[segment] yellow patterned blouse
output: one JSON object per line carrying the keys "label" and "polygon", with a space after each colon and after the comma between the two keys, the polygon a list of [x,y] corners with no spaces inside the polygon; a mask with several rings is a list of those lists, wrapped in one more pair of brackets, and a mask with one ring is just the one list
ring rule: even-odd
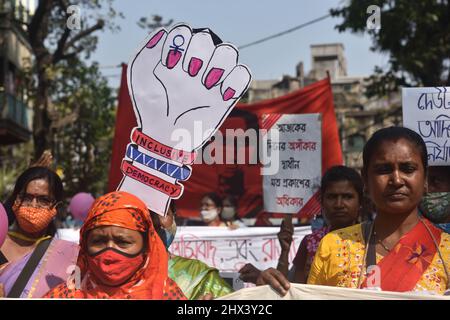
{"label": "yellow patterned blouse", "polygon": [[[353,288],[357,288],[360,275],[364,264],[365,244],[362,231],[361,224],[337,230],[329,233],[322,239],[314,259],[308,279],[308,284],[312,284]],[[415,286],[414,291],[428,291],[443,294],[447,288],[448,281],[442,261],[438,253],[436,253],[433,258],[431,263]],[[442,232],[439,248],[448,270],[450,271],[450,235],[444,232]],[[377,264],[383,257],[378,254],[376,256]],[[361,278],[361,284],[365,279],[365,265],[363,275]]]}

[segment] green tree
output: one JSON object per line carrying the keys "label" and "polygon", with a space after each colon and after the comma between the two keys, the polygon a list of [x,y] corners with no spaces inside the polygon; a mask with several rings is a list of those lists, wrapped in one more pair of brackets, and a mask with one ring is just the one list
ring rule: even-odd
{"label": "green tree", "polygon": [[53,122],[51,129],[54,139],[52,147],[56,165],[63,171],[66,193],[70,196],[80,191],[89,192],[98,195],[105,193],[109,171],[108,167],[110,161],[115,122],[115,114],[116,94],[108,85],[106,78],[101,75],[97,62],[89,66],[74,58],[63,63],[54,72],[56,81],[52,82],[51,91],[56,93],[52,96],[54,107],[60,115],[59,120]]}
{"label": "green tree", "polygon": [[[348,31],[355,33],[362,33],[366,32],[370,35],[373,44],[371,50],[389,55],[389,66],[385,68],[376,66],[368,92],[369,95],[383,95],[389,92],[398,90],[399,86],[441,86],[450,85],[450,5],[448,0],[423,0],[419,1],[399,0],[351,0],[345,2],[342,6],[331,10],[331,14],[336,17],[342,17],[343,21],[335,27],[341,32]],[[367,8],[372,5],[377,5],[381,10],[381,29],[368,29],[366,23],[371,14],[367,12]]]}
{"label": "green tree", "polygon": [[[44,150],[48,149],[53,138],[49,129],[56,118],[51,116],[51,85],[54,80],[52,71],[62,65],[66,64],[74,58],[78,58],[83,54],[86,59],[95,50],[97,43],[96,31],[101,30],[106,26],[113,30],[118,29],[114,22],[114,18],[122,15],[114,10],[112,6],[113,0],[78,0],[75,4],[67,0],[39,0],[33,15],[22,15],[18,18],[14,13],[18,10],[16,1],[10,1],[11,13],[17,23],[22,23],[24,32],[31,46],[33,57],[31,74],[33,75],[33,84],[30,88],[30,95],[33,99],[33,130],[34,152],[36,159],[40,156]],[[70,25],[69,21],[75,22]]]}
{"label": "green tree", "polygon": [[0,146],[0,202],[4,202],[7,198],[12,192],[17,178],[28,166],[32,161],[31,155],[33,147],[31,142],[27,142],[18,145],[13,148],[6,146]]}
{"label": "green tree", "polygon": [[146,17],[141,17],[137,24],[140,28],[149,30],[151,32],[156,29],[161,27],[165,27],[166,28],[173,24],[173,19],[169,19],[171,20],[165,22],[163,21],[163,17],[158,15],[152,15],[150,19]]}

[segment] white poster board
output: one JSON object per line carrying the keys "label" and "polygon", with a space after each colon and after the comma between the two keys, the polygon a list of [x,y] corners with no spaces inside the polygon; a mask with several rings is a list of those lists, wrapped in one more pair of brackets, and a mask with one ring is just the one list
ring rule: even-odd
{"label": "white poster board", "polygon": [[[255,227],[241,228],[232,230],[226,227],[187,227],[178,227],[176,236],[169,249],[172,254],[191,259],[197,259],[222,272],[238,272],[245,264],[250,263],[262,270],[271,267],[276,268],[281,251],[280,245],[277,235],[280,230],[280,227]],[[289,254],[289,263],[291,263],[295,257],[299,246],[304,236],[311,234],[311,229],[308,225],[304,227],[295,227],[291,246]],[[79,230],[69,229],[58,229],[58,239],[79,243]]]}
{"label": "white poster board", "polygon": [[[226,227],[179,227],[175,238],[169,250],[172,254],[192,259],[197,259],[202,261],[208,265],[214,267],[223,272],[238,272],[245,264],[250,263],[262,270],[272,267],[276,268],[281,251],[279,241],[277,235],[280,230],[280,227],[256,227],[242,228],[231,230]],[[289,254],[289,263],[291,263],[295,257],[298,248],[303,237],[311,233],[311,229],[308,225],[307,227],[296,227],[294,230],[293,240]]]}
{"label": "white poster board", "polygon": [[382,291],[363,289],[356,289],[337,287],[291,283],[287,294],[283,298],[279,295],[267,285],[250,288],[246,288],[222,297],[215,300],[255,300],[259,301],[264,300],[450,300],[450,296],[435,295],[431,292],[422,291],[412,292],[400,292]]}
{"label": "white poster board", "polygon": [[117,189],[133,194],[141,199],[149,209],[161,215],[165,215],[171,201],[182,196],[184,189],[182,182],[187,180],[191,175],[192,169],[190,165],[194,162],[197,151],[210,139],[225,120],[249,86],[251,79],[250,71],[246,66],[238,63],[239,53],[236,47],[231,44],[215,42],[210,29],[195,29],[185,24],[177,24],[169,30],[159,28],[149,35],[131,58],[127,68],[127,85],[138,125],[130,134],[130,142],[126,148],[121,166],[123,177]]}
{"label": "white poster board", "polygon": [[429,166],[446,166],[450,165],[450,87],[425,87],[421,88],[402,88],[403,119],[403,126],[409,128],[420,134],[424,140],[427,148]]}
{"label": "white poster board", "polygon": [[267,140],[267,145],[269,152],[279,152],[279,165],[277,174],[272,175],[264,175],[263,180],[264,210],[268,212],[278,213],[295,214],[305,205],[316,192],[320,186],[322,158],[321,123],[321,114],[284,114],[275,122],[271,129],[279,130],[279,141],[275,141]]}

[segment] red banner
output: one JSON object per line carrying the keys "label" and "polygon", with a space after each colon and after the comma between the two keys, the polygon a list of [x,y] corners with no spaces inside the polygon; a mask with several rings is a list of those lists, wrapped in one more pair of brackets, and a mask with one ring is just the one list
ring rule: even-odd
{"label": "red banner", "polygon": [[[322,113],[322,172],[335,165],[343,164],[342,155],[334,109],[333,98],[329,77],[285,96],[250,104],[238,104],[224,123],[220,129],[223,133],[227,129],[236,129],[240,128],[244,131],[251,128],[256,129],[271,127],[271,122],[275,123],[276,119],[270,118],[261,123],[262,114],[289,114]],[[255,217],[263,214],[262,185],[262,178],[259,164],[232,165],[228,164],[194,164],[191,178],[184,185],[184,193],[177,202],[177,215],[185,217],[199,217],[199,208],[202,195],[209,192],[216,192],[223,196],[229,194],[238,197],[238,213],[240,217]],[[115,190],[122,178],[120,167],[127,145],[130,141],[130,135],[133,128],[137,126],[130,97],[128,93],[126,81],[126,65],[123,65],[115,132],[109,179],[109,191]],[[300,212],[300,216],[310,216],[319,210],[318,197],[313,197]],[[236,154],[248,154],[252,150],[258,147],[248,143],[239,150],[232,150]],[[226,148],[224,148],[224,159],[226,152]]]}

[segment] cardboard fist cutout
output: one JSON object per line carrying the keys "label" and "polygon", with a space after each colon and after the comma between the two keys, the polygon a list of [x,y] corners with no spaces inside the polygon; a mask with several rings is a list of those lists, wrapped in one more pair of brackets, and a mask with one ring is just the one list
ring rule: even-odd
{"label": "cardboard fist cutout", "polygon": [[252,75],[247,67],[238,63],[238,51],[233,45],[225,43],[215,44],[213,40],[214,35],[206,28],[195,33],[188,25],[178,24],[168,32],[163,28],[157,30],[150,35],[131,60],[127,72],[128,87],[138,125],[131,133],[131,139],[121,166],[124,176],[118,188],[136,195],[146,203],[149,209],[161,215],[165,215],[171,199],[177,199],[183,194],[183,185],[178,182],[189,179],[192,170],[190,166],[195,160],[195,151],[202,147],[214,134],[225,120],[249,86]]}

